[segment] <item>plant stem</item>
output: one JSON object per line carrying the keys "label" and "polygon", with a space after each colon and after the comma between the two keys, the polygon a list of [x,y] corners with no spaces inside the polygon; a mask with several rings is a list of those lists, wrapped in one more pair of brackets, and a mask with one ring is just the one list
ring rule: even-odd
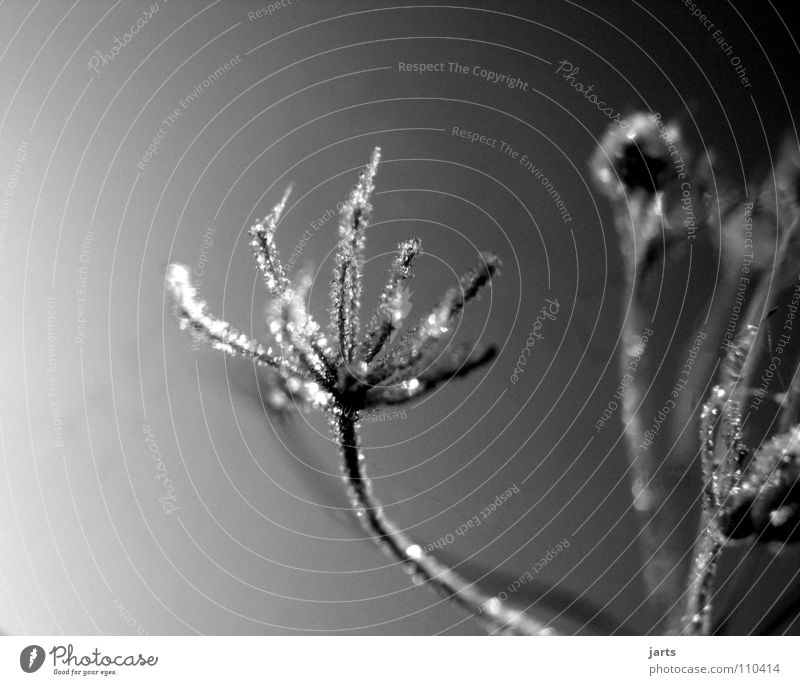
{"label": "plant stem", "polygon": [[689,635],[709,635],[711,630],[711,601],[718,560],[722,546],[710,531],[710,521],[708,521],[696,546],[687,598],[687,611],[683,619],[682,633]]}
{"label": "plant stem", "polygon": [[335,423],[336,435],[340,448],[344,477],[347,483],[353,507],[363,526],[385,553],[400,562],[416,583],[427,585],[457,605],[472,613],[493,632],[527,635],[556,634],[553,630],[523,613],[509,608],[496,597],[490,597],[481,592],[473,583],[469,583],[444,564],[415,544],[386,516],[380,503],[372,494],[371,484],[365,473],[363,455],[359,448],[357,427],[358,413],[342,409],[338,414]]}

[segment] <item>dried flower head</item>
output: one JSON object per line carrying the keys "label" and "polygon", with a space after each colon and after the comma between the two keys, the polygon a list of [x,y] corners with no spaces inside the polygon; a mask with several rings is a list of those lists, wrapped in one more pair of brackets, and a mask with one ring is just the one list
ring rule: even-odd
{"label": "dried flower head", "polygon": [[496,256],[483,252],[477,265],[465,274],[415,326],[393,340],[408,311],[405,290],[414,263],[422,248],[418,238],[401,242],[376,308],[361,334],[360,316],[366,231],[371,217],[374,180],[380,159],[380,149],[376,148],[341,210],[330,306],[330,323],[326,332],[313,318],[305,305],[311,277],[302,275],[294,286],[289,280],[279,258],[274,236],[290,193],[289,189],[269,214],[250,229],[251,245],[271,300],[267,323],[275,345],[264,346],[207,313],[205,303],[198,302],[184,266],[171,265],[167,279],[182,326],[191,328],[216,348],[235,355],[241,355],[268,369],[283,405],[291,401],[303,407],[324,410],[340,449],[342,468],[354,509],[365,528],[391,557],[401,562],[415,581],[428,585],[476,615],[493,631],[529,634],[552,633],[545,625],[485,594],[415,544],[386,517],[364,472],[364,457],[358,446],[359,419],[364,412],[422,397],[450,379],[462,376],[492,360],[496,350],[491,347],[474,354],[469,346],[451,344],[465,305],[490,283],[500,264]]}

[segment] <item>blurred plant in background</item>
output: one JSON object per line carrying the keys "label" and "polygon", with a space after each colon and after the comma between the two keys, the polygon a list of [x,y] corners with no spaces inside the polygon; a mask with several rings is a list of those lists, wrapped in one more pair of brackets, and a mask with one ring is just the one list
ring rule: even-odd
{"label": "blurred plant in background", "polygon": [[[712,154],[695,155],[677,123],[663,124],[658,114],[636,113],[626,126],[610,126],[590,163],[596,184],[611,201],[628,278],[621,368],[638,352],[642,329],[653,329],[637,375],[624,397],[623,416],[633,479],[634,502],[644,524],[645,578],[663,633],[711,634],[726,623],[726,607],[716,603],[715,575],[721,554],[737,541],[747,541],[768,564],[770,554],[786,553],[785,545],[800,539],[800,378],[797,373],[800,356],[800,336],[795,332],[794,319],[800,295],[800,152],[796,141],[786,140],[766,176],[742,192],[730,189],[714,167]],[[780,619],[791,627],[799,609],[790,606]],[[781,625],[762,622],[764,631],[779,630]],[[739,583],[749,588],[758,578],[742,578]]]}

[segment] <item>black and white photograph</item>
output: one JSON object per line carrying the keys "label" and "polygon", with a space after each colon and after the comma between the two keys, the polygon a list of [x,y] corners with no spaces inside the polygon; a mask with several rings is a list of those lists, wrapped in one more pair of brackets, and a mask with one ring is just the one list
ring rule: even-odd
{"label": "black and white photograph", "polygon": [[800,19],[792,3],[721,0],[461,0],[431,4],[373,0],[1,0],[0,10],[0,519],[0,681],[219,682],[349,682],[365,675],[382,681],[589,678],[603,682],[797,682],[800,677],[800,64]]}

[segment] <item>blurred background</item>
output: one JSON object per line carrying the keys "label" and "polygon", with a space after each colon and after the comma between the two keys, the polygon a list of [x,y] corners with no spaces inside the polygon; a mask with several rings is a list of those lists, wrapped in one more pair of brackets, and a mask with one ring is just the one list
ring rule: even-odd
{"label": "blurred background", "polygon": [[[422,546],[439,541],[442,557],[493,595],[531,573],[513,600],[551,618],[566,632],[642,632],[649,625],[618,409],[598,428],[621,379],[615,356],[622,331],[624,274],[610,210],[590,184],[587,161],[613,117],[643,108],[680,121],[695,144],[714,149],[736,183],[750,182],[769,166],[769,150],[791,124],[797,102],[795,30],[771,3],[549,2],[441,2],[431,5],[362,0],[38,2],[5,0],[0,7],[0,303],[4,325],[0,405],[0,630],[6,633],[66,634],[480,634],[480,624],[411,581],[364,536],[348,509],[335,450],[322,415],[276,415],[267,410],[264,380],[251,364],[196,345],[174,320],[163,282],[168,263],[185,263],[212,312],[263,339],[266,297],[248,245],[247,228],[294,186],[277,241],[294,274],[309,263],[316,274],[310,304],[318,320],[326,320],[338,206],[376,145],[383,149],[369,239],[364,307],[373,307],[398,241],[419,235],[424,249],[409,288],[409,321],[414,322],[488,249],[503,259],[502,275],[467,312],[457,338],[501,347],[492,366],[448,385],[423,401],[363,423],[368,468],[389,515]],[[546,300],[558,302],[516,383],[511,375]],[[510,489],[502,505],[463,535],[461,527]],[[712,31],[692,13],[696,7],[715,25]]]}

